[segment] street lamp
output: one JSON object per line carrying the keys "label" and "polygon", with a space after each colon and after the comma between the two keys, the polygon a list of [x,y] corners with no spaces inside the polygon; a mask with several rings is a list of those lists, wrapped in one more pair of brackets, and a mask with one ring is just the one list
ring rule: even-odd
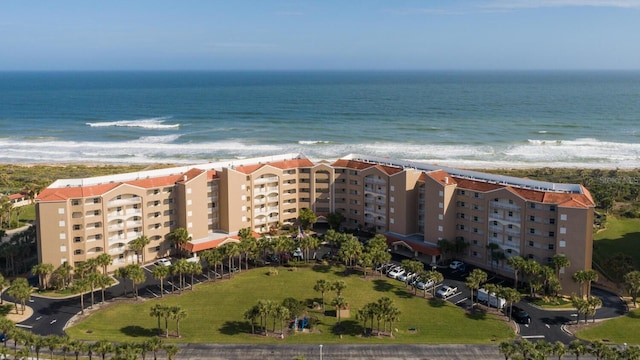
{"label": "street lamp", "polygon": [[322,360],[323,356],[323,345],[321,344],[319,345],[320,351],[320,360]]}

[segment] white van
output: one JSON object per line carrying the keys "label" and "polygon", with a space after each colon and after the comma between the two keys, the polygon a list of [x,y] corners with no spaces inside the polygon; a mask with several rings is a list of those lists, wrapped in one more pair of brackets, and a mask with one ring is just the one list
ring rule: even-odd
{"label": "white van", "polygon": [[496,294],[494,293],[489,294],[488,291],[483,288],[479,288],[477,292],[477,301],[486,304],[490,307],[495,307],[501,310],[505,306],[506,300],[502,298],[496,296]]}

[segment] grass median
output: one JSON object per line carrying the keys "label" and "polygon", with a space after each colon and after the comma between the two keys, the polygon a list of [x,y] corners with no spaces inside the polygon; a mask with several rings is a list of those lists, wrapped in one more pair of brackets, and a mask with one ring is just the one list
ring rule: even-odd
{"label": "grass median", "polygon": [[[486,314],[470,314],[449,303],[421,298],[420,291],[416,297],[398,281],[382,277],[363,278],[359,273],[344,277],[342,268],[317,265],[312,268],[300,268],[295,271],[280,267],[278,275],[268,276],[266,267],[238,273],[233,279],[203,284],[180,294],[158,299],[129,303],[116,304],[93,314],[83,321],[67,330],[68,335],[74,338],[88,340],[108,339],[114,341],[129,341],[154,336],[157,326],[157,318],[149,316],[150,308],[157,302],[170,306],[178,305],[185,309],[188,317],[180,322],[180,342],[199,343],[417,343],[496,343],[513,338],[514,334],[504,318]],[[337,321],[327,305],[327,316],[320,310],[307,309],[309,315],[317,316],[320,322],[313,332],[292,334],[283,339],[251,334],[251,327],[243,317],[244,312],[257,303],[260,298],[280,302],[289,296],[308,303],[321,301],[321,294],[312,290],[317,279],[325,279],[329,281],[344,280],[347,286],[342,295],[351,306],[351,318],[342,318],[342,330],[337,332],[334,327]],[[391,297],[401,311],[400,320],[394,323],[394,337],[361,337],[362,322],[355,319],[357,309],[384,296]],[[325,302],[329,304],[336,293],[325,294]],[[170,320],[170,328],[175,328],[175,323]]]}

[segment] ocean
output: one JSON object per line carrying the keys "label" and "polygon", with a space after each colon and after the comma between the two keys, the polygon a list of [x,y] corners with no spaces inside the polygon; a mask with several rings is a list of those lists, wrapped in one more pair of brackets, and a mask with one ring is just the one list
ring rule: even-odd
{"label": "ocean", "polygon": [[466,168],[580,167],[587,168],[640,168],[640,72],[553,71],[509,72],[443,71],[389,72],[0,72],[0,163],[98,163],[139,164],[164,163],[189,164],[285,153],[301,153],[314,160],[333,160],[350,153],[366,154]]}

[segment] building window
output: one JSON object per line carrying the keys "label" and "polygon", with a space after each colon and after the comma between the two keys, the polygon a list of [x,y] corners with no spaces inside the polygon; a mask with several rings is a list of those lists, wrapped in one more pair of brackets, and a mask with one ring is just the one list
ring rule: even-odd
{"label": "building window", "polygon": [[551,211],[555,211],[556,209],[555,205],[551,205],[549,209]]}
{"label": "building window", "polygon": [[98,198],[93,198],[93,203],[96,204],[100,203],[100,199]]}
{"label": "building window", "polygon": [[508,236],[507,239],[507,240],[511,242],[513,240],[512,236]]}
{"label": "building window", "polygon": [[476,233],[478,233],[478,228],[473,228],[473,232]]}
{"label": "building window", "polygon": [[80,228],[80,225],[77,224],[73,226],[73,230],[80,230],[81,226]]}
{"label": "building window", "polygon": [[95,237],[96,240],[98,240],[102,239],[102,234],[96,234]]}
{"label": "building window", "polygon": [[498,237],[497,233],[494,232],[492,235],[495,239],[496,238]]}
{"label": "building window", "polygon": [[513,204],[514,203],[513,200],[510,199],[508,202],[509,204]]}
{"label": "building window", "polygon": [[549,224],[553,224],[551,225],[555,224],[555,218],[550,218],[549,220]]}
{"label": "building window", "polygon": [[465,195],[465,191],[463,190],[459,190],[459,194],[461,195]]}
{"label": "building window", "polygon": [[548,250],[553,250],[555,249],[555,245],[553,244],[548,244]]}
{"label": "building window", "polygon": [[550,237],[555,237],[555,232],[551,231],[548,233],[549,238]]}
{"label": "building window", "polygon": [[159,194],[159,189],[155,189],[153,192],[154,196],[155,195]]}
{"label": "building window", "polygon": [[473,251],[472,254],[473,257],[478,257],[478,252],[477,251]]}
{"label": "building window", "polygon": [[536,204],[534,203],[530,203],[530,208],[532,209],[536,209]]}
{"label": "building window", "polygon": [[81,242],[81,237],[74,237],[74,242],[79,243],[77,242]]}
{"label": "building window", "polygon": [[478,240],[473,240],[473,245],[478,245]]}
{"label": "building window", "polygon": [[76,199],[72,200],[72,205],[74,206],[78,206],[80,203],[80,201]]}
{"label": "building window", "polygon": [[497,221],[493,221],[493,225],[496,226],[498,225],[498,222]]}
{"label": "building window", "polygon": [[74,251],[74,255],[80,255],[82,254],[82,250],[81,249],[77,249]]}
{"label": "building window", "polygon": [[529,231],[530,234],[535,234],[535,229],[534,228],[530,228]]}
{"label": "building window", "polygon": [[94,216],[99,216],[100,214],[100,210],[95,210],[94,212]]}
{"label": "building window", "polygon": [[508,227],[510,229],[514,228],[513,227],[513,225],[512,224],[508,224],[507,228]]}
{"label": "building window", "polygon": [[530,220],[531,222],[535,222],[535,216],[531,215],[533,216],[530,216]]}
{"label": "building window", "polygon": [[464,213],[460,213],[460,218],[463,219],[465,218],[465,214]]}
{"label": "building window", "polygon": [[560,220],[562,221],[566,221],[567,219],[567,215],[565,214],[561,214],[560,216]]}
{"label": "building window", "polygon": [[559,242],[559,247],[566,247],[566,241],[563,240]]}
{"label": "building window", "polygon": [[478,222],[479,220],[480,219],[476,216],[474,216],[473,219],[474,222]]}
{"label": "building window", "polygon": [[508,211],[508,215],[509,217],[513,217],[513,212],[512,211]]}
{"label": "building window", "polygon": [[534,255],[532,254],[528,254],[527,257],[528,259],[533,260],[534,259]]}
{"label": "building window", "polygon": [[534,247],[534,242],[530,240],[528,243],[529,248],[530,247]]}

